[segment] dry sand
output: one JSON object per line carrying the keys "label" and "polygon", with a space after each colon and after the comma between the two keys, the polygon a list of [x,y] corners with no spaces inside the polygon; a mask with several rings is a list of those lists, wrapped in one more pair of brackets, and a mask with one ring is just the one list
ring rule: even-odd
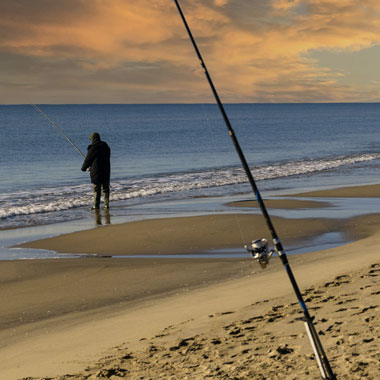
{"label": "dry sand", "polygon": [[[267,270],[261,270],[247,255],[247,259],[113,259],[101,258],[6,262],[0,262],[0,294],[2,299],[0,341],[0,379],[9,380],[34,376],[40,379],[239,379],[321,379],[302,323],[295,319],[300,316],[300,310],[285,272],[278,258],[273,258]],[[293,234],[301,238],[315,232],[342,230],[361,240],[331,250],[288,257],[315,322],[323,344],[338,379],[378,379],[380,371],[379,329],[380,273],[380,216],[374,214],[342,222],[316,219],[297,222],[278,218],[274,221],[280,236],[285,235],[289,243]],[[255,216],[215,216],[143,222],[131,225],[111,226],[72,234],[35,243],[74,246],[85,239],[85,246],[95,246],[92,252],[119,254],[137,253],[125,250],[137,238],[136,248],[143,244],[147,231],[134,236],[140,229],[157,230],[164,222],[170,239],[163,244],[158,241],[163,230],[151,232],[149,243],[138,253],[160,253],[189,252],[241,245],[242,237],[238,227],[232,233],[230,225],[236,225],[236,218],[251,226],[244,234],[250,238],[263,237]],[[356,188],[356,194],[369,191],[367,187]],[[114,228],[111,240],[103,241]]]}

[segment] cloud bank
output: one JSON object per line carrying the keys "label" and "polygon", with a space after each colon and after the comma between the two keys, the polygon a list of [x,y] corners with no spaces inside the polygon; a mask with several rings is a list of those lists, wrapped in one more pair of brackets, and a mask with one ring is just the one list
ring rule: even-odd
{"label": "cloud bank", "polygon": [[[212,101],[209,89],[173,2],[166,0],[3,0],[0,4],[0,103],[139,103]],[[360,83],[348,80],[349,62],[345,63],[341,70],[324,65],[314,52],[357,53],[380,44],[380,2],[372,0],[277,0],[267,1],[251,0],[183,0],[181,4],[211,74],[223,100],[230,102],[283,102],[380,101],[379,78]]]}

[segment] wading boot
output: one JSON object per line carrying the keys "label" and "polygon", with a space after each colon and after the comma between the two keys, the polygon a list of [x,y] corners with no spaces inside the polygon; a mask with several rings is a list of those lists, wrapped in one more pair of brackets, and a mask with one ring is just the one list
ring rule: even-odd
{"label": "wading boot", "polygon": [[101,191],[101,186],[96,184],[94,184],[94,208],[95,210],[99,209],[100,205]]}

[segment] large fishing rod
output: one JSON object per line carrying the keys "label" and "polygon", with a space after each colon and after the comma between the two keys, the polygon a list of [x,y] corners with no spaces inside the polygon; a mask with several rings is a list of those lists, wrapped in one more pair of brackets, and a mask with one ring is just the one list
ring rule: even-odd
{"label": "large fishing rod", "polygon": [[61,135],[72,145],[83,158],[85,158],[85,156],[80,150],[71,140],[56,123],[44,112],[35,104],[31,105],[47,119],[52,126],[56,128]]}
{"label": "large fishing rod", "polygon": [[318,365],[323,379],[328,380],[337,380],[333,372],[323,348],[309,312],[289,264],[287,257],[280,240],[276,232],[263,200],[257,187],[255,181],[233,129],[206,66],[180,5],[178,0],[174,0],[176,6],[201,65],[226,125],[230,136],[235,147],[263,215],[272,236],[275,250],[268,251],[268,242],[264,239],[256,240],[251,243],[250,247],[246,247],[252,255],[259,263],[261,267],[265,268],[274,252],[278,254],[285,268],[299,303],[303,311],[305,327],[315,354]]}

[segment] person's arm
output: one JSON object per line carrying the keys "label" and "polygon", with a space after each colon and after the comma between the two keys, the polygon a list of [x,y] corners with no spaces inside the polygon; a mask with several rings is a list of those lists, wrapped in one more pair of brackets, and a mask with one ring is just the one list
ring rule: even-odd
{"label": "person's arm", "polygon": [[92,163],[94,159],[94,149],[91,148],[94,148],[90,145],[88,148],[88,151],[84,161],[81,169],[82,171],[86,171],[89,167],[90,168]]}

